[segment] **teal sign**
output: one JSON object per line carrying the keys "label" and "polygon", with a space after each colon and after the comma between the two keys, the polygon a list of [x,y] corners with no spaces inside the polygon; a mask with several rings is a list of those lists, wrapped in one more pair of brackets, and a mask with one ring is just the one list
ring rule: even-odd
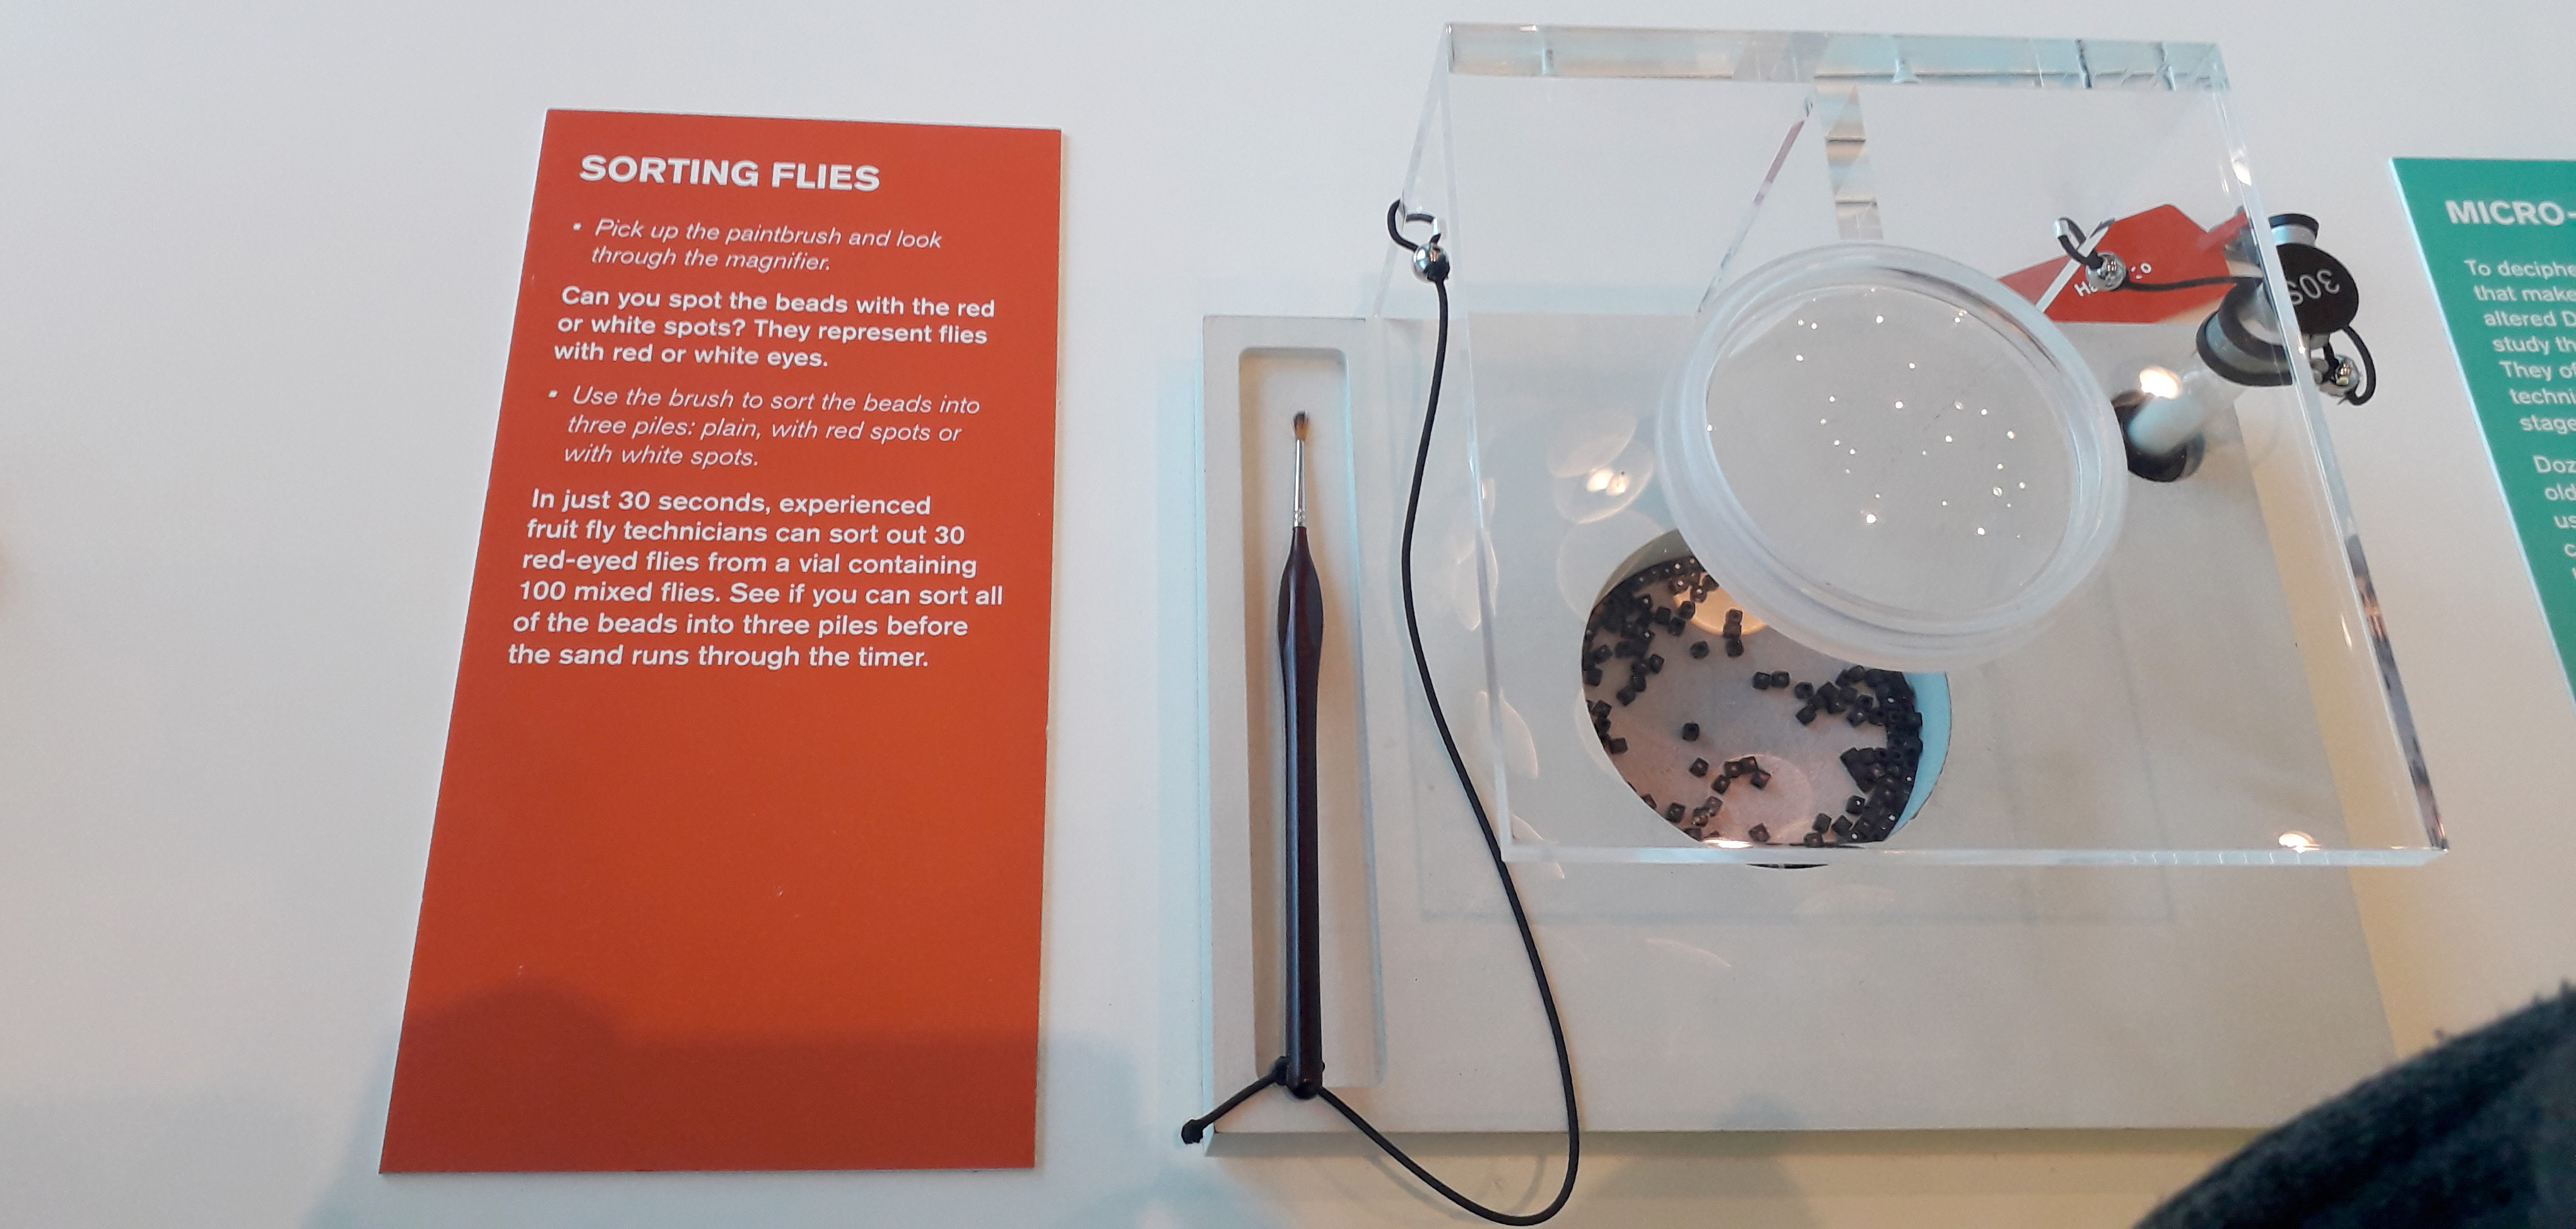
{"label": "teal sign", "polygon": [[2576,669],[2576,161],[2398,159],[2394,167],[2470,393],[2564,667]]}

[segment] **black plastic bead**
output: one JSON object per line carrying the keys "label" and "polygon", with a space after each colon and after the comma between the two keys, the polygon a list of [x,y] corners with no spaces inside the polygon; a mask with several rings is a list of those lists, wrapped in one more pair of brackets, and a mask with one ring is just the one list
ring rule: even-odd
{"label": "black plastic bead", "polygon": [[1688,767],[1689,773],[1696,777],[1704,777],[1708,774],[1710,766],[1707,760],[1703,758],[1695,758]]}
{"label": "black plastic bead", "polygon": [[1757,844],[1768,844],[1770,840],[1770,835],[1766,825],[1756,824],[1747,833],[1748,839]]}
{"label": "black plastic bead", "polygon": [[1696,741],[1700,735],[1700,728],[1697,723],[1686,723],[1681,727],[1680,736],[1684,741]]}

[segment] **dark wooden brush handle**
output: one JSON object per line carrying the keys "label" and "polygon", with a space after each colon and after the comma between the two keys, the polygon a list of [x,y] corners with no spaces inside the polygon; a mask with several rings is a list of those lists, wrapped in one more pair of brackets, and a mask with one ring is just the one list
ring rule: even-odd
{"label": "dark wooden brush handle", "polygon": [[1295,527],[1280,587],[1277,625],[1285,702],[1287,783],[1284,813],[1286,820],[1284,1054],[1283,1084],[1298,1098],[1311,1098],[1323,1085],[1322,1029],[1316,740],[1317,692],[1324,624],[1320,583],[1309,552],[1306,528]]}

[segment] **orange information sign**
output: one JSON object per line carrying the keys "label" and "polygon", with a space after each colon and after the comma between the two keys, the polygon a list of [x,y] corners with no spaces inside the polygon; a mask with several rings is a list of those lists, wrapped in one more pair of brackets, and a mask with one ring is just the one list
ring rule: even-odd
{"label": "orange information sign", "polygon": [[1012,1167],[1033,1163],[1056,376],[1060,138],[1050,131],[557,111],[548,116],[382,1160],[390,1171]]}

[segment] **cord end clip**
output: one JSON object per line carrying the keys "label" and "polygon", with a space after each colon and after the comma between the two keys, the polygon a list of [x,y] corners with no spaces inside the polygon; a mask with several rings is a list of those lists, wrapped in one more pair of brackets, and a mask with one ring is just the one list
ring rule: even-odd
{"label": "cord end clip", "polygon": [[[1434,215],[1408,211],[1399,197],[1390,204],[1387,216],[1387,231],[1395,243],[1414,254],[1411,263],[1416,276],[1422,280],[1436,284],[1445,283],[1450,271],[1450,263],[1441,244],[1442,233]],[[1431,234],[1424,241],[1417,243],[1407,238],[1401,229],[1406,223],[1432,226]]]}

